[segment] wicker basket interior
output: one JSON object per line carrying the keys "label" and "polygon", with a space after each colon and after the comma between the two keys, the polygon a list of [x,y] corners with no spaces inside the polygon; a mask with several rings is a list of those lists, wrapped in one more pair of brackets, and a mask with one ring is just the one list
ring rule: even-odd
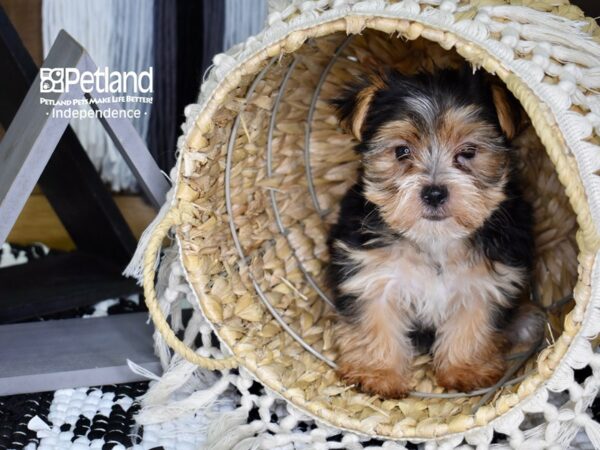
{"label": "wicker basket interior", "polygon": [[[340,199],[355,180],[358,166],[351,136],[341,130],[326,100],[370,65],[393,65],[405,72],[463,65],[464,58],[425,39],[409,41],[371,30],[349,38],[342,32],[310,40],[292,54],[270,60],[258,75],[244,77],[238,88],[233,90],[213,117],[214,127],[208,136],[209,150],[202,157],[202,169],[186,175],[177,196],[184,201],[184,224],[178,228],[185,268],[203,309],[221,339],[257,378],[304,410],[336,425],[364,431],[367,421],[374,434],[397,437],[424,436],[452,430],[451,416],[474,416],[476,425],[513,406],[524,379],[537,370],[536,359],[543,346],[550,346],[561,333],[565,315],[572,306],[571,297],[577,278],[577,221],[553,165],[530,125],[516,140],[526,195],[535,208],[536,262],[532,296],[548,312],[548,329],[545,341],[511,353],[510,372],[498,388],[471,393],[446,392],[435,384],[427,354],[414,360],[414,393],[403,400],[385,400],[365,395],[339,381],[335,373],[335,320],[323,276],[328,260],[326,241],[329,226],[335,222]],[[273,311],[281,317],[274,320]]]}

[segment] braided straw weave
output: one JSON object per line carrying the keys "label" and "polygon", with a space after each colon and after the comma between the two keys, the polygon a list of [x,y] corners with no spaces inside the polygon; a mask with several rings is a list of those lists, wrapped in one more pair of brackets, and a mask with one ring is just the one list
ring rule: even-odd
{"label": "braided straw weave", "polygon": [[[148,305],[156,326],[173,349],[197,365],[215,370],[240,366],[296,407],[327,424],[360,433],[394,439],[424,440],[477,430],[481,426],[509,419],[524,408],[534,412],[533,402],[547,390],[562,390],[567,375],[592,353],[591,341],[600,330],[600,301],[593,293],[592,277],[600,239],[597,229],[600,208],[595,170],[600,169],[598,138],[600,107],[595,91],[600,86],[598,28],[566,1],[504,0],[405,0],[401,2],[324,0],[294,4],[270,16],[270,28],[241,46],[217,58],[197,104],[187,108],[173,194],[158,225],[151,229],[143,264],[144,284]],[[394,65],[406,72],[459,65],[464,60],[497,76],[511,90],[529,116],[530,124],[517,140],[526,194],[535,208],[537,259],[532,296],[549,312],[546,342],[511,357],[513,369],[498,388],[471,393],[446,392],[435,384],[427,355],[415,359],[414,392],[403,400],[385,400],[362,393],[342,383],[335,374],[334,320],[323,274],[328,258],[326,244],[327,228],[335,221],[338,202],[355,179],[357,167],[351,137],[341,131],[325,100],[370,65]],[[176,338],[156,302],[154,275],[162,240],[171,228],[175,231],[185,272],[202,311],[232,356],[218,360],[192,351]]]}

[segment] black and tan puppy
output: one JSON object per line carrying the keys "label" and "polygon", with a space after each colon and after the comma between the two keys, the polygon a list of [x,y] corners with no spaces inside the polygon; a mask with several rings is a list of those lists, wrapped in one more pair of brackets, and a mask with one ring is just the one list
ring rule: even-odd
{"label": "black and tan puppy", "polygon": [[423,346],[432,352],[437,382],[446,388],[467,391],[495,383],[505,371],[504,352],[513,335],[539,335],[540,319],[535,311],[517,325],[538,330],[518,330],[515,322],[529,278],[533,258],[532,209],[521,197],[510,141],[516,131],[515,112],[505,91],[469,69],[405,76],[393,71],[370,74],[343,92],[333,102],[342,125],[355,134],[362,163],[359,181],[343,198],[338,224],[332,228],[329,241],[331,256],[329,277],[340,319],[336,336],[339,353],[338,366],[342,378],[369,393],[398,398],[409,392],[412,356]]}

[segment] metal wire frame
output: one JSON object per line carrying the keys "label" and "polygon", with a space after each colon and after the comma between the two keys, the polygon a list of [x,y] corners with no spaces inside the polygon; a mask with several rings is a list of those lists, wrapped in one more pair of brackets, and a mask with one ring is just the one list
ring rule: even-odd
{"label": "metal wire frame", "polygon": [[[247,258],[242,248],[234,221],[234,217],[231,199],[231,171],[233,151],[242,115],[249,100],[255,91],[256,87],[276,60],[276,58],[272,58],[256,77],[250,86],[245,97],[245,102],[233,123],[227,148],[225,178],[225,194],[229,225],[233,240],[240,259],[240,265],[247,266]],[[285,331],[307,351],[333,368],[337,367],[333,362],[314,349],[299,336],[285,321],[269,301],[256,279],[251,270],[247,270],[254,288],[263,304]]]}
{"label": "metal wire frame", "polygon": [[[540,347],[540,343],[536,342],[529,350],[513,355],[506,356],[506,360],[518,360],[494,386],[467,392],[445,393],[432,393],[417,391],[410,391],[409,396],[424,398],[440,398],[444,399],[483,396],[473,409],[473,414],[482,405],[490,399],[497,390],[520,382],[533,372],[532,370],[509,380]],[[234,121],[227,147],[225,179],[225,195],[230,229],[235,246],[240,258],[240,265],[247,265],[247,258],[241,246],[235,225],[231,197],[231,169],[233,153],[242,114],[256,87],[278,58],[274,56],[253,81],[248,89],[244,103]],[[338,47],[321,74],[312,97],[308,113],[305,134],[304,162],[308,189],[316,211],[322,219],[329,211],[323,211],[320,206],[313,181],[310,154],[311,125],[321,89],[335,62],[351,41],[352,36],[348,36]],[[254,288],[263,304],[285,331],[308,352],[331,367],[337,369],[337,364],[318,352],[287,324],[283,318],[270,302],[250,270],[248,272]],[[271,188],[269,193],[277,227],[290,246],[293,256],[307,281],[325,302],[333,308],[333,303],[319,286],[304,266],[288,237],[289,232],[283,224],[275,193]],[[273,177],[272,156],[272,143],[277,113],[287,84],[298,62],[298,59],[295,55],[284,75],[272,109],[269,123],[267,145],[267,177]],[[567,301],[563,299],[556,303],[562,304]],[[555,308],[552,304],[548,309]]]}
{"label": "metal wire frame", "polygon": [[[281,214],[277,202],[275,190],[271,189],[270,194],[271,203],[274,213],[276,222],[281,234],[285,237],[296,261],[301,271],[308,282],[321,298],[324,301],[331,307],[334,308],[334,304],[320,287],[305,267],[298,255],[289,238],[289,230],[286,229],[281,219]],[[294,70],[298,62],[298,58],[295,56],[292,62],[286,72],[282,81],[271,112],[271,116],[269,124],[267,142],[267,174],[270,179],[273,175],[272,158],[272,146],[273,134],[277,115],[282,97],[290,77]]]}
{"label": "metal wire frame", "polygon": [[537,350],[542,342],[541,339],[533,345],[530,349],[521,356],[513,366],[509,368],[501,378],[492,386],[488,388],[488,392],[486,392],[472,409],[472,413],[475,414],[479,408],[485,404],[494,394],[499,389],[507,385],[510,379]]}
{"label": "metal wire frame", "polygon": [[304,159],[306,176],[308,189],[315,209],[321,218],[327,215],[328,211],[323,211],[319,202],[313,180],[310,156],[310,139],[312,131],[312,124],[317,102],[319,98],[322,87],[326,79],[338,58],[350,43],[354,36],[349,34],[336,50],[321,74],[312,96],[305,127],[305,136]]}

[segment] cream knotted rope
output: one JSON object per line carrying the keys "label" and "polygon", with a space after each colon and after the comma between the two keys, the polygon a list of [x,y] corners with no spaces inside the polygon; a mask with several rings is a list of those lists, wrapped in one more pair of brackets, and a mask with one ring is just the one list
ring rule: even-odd
{"label": "cream knotted rope", "polygon": [[170,211],[158,225],[155,230],[148,244],[144,259],[144,275],[143,282],[145,301],[151,316],[156,327],[159,331],[170,348],[192,363],[204,368],[211,370],[222,370],[234,368],[238,366],[237,360],[233,356],[221,359],[216,359],[199,355],[176,336],[167,321],[159,305],[154,284],[155,272],[155,262],[161,249],[163,240],[172,226],[180,223],[180,216],[177,209]]}

